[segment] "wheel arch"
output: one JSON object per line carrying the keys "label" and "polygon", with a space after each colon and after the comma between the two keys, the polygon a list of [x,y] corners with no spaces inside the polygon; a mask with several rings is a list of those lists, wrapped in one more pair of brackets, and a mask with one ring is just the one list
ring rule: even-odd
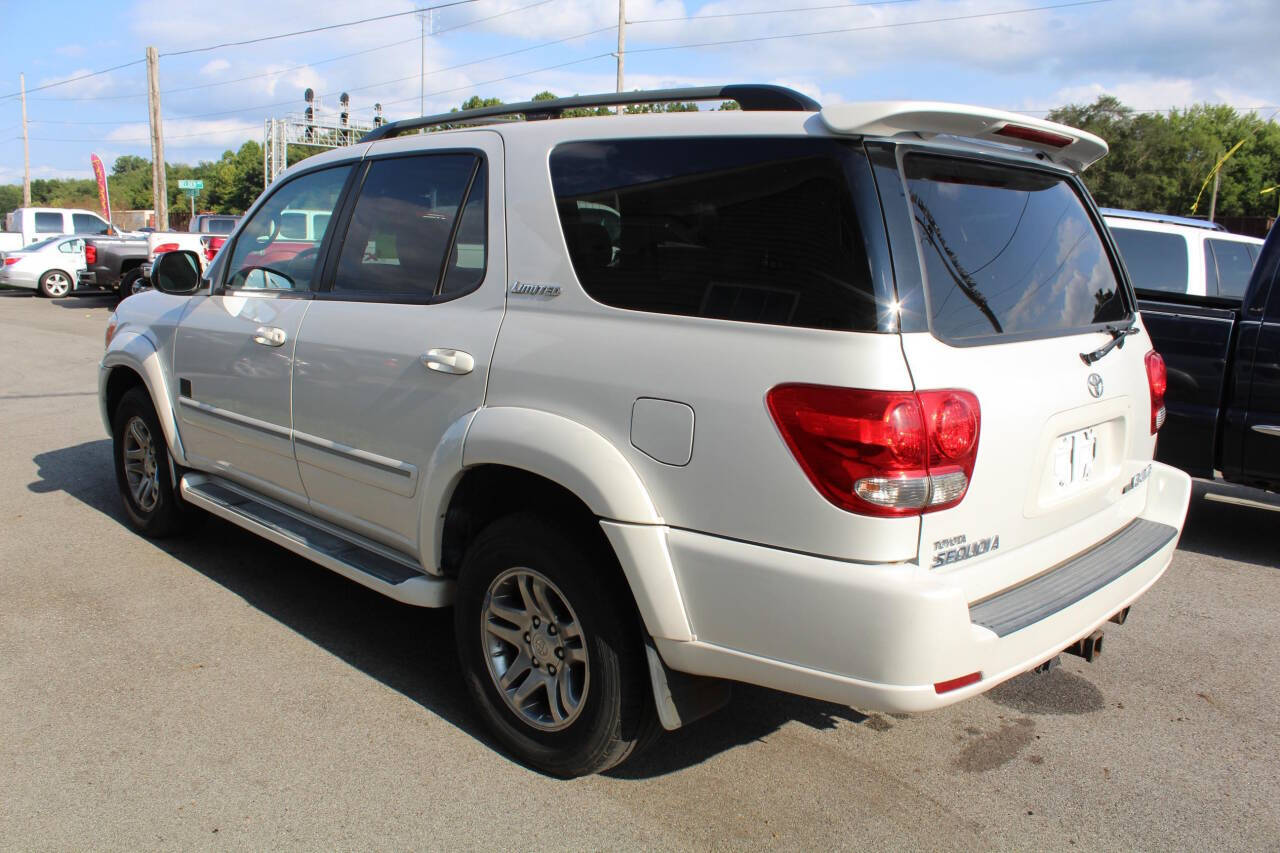
{"label": "wheel arch", "polygon": [[112,433],[112,422],[116,408],[121,398],[133,387],[145,387],[161,425],[171,457],[176,464],[183,465],[187,463],[172,405],[174,398],[162,368],[160,356],[153,343],[143,335],[135,332],[121,332],[114,338],[101,363],[99,394],[102,418],[108,434]]}

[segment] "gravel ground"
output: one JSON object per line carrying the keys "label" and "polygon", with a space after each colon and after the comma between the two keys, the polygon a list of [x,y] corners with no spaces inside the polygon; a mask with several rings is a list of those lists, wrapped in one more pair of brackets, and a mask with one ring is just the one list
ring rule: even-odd
{"label": "gravel ground", "polygon": [[720,714],[660,740],[650,752],[604,776],[563,782],[528,771],[497,751],[469,709],[454,658],[449,614],[400,606],[216,519],[192,539],[152,544],[124,526],[96,401],[96,371],[109,304],[102,298],[48,300],[0,292],[0,519],[0,847],[22,850],[84,848],[598,848],[1275,849],[1280,845],[1280,654],[1280,556],[1268,533],[1280,520],[1272,511],[1204,500],[1206,492],[1244,496],[1280,508],[1280,500],[1248,490],[1198,483],[1183,541],[1171,568],[1121,627],[1109,626],[1105,656],[1091,664],[1072,658],[1047,675],[1024,675],[978,698],[928,715],[880,715],[742,685]]}

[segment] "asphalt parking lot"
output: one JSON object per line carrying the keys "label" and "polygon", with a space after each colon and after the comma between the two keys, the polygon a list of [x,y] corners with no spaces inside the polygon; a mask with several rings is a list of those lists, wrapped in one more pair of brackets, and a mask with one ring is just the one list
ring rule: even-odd
{"label": "asphalt parking lot", "polygon": [[1277,511],[1204,499],[1206,492],[1263,501],[1280,510],[1280,500],[1247,490],[1198,483],[1181,546],[1169,571],[1120,626],[1108,626],[1104,657],[1090,665],[1073,657],[1047,675],[1024,675],[978,698],[926,716],[881,715],[744,686],[719,715],[662,739],[647,753],[607,775],[564,783],[527,771],[496,750],[470,711],[453,656],[450,615],[398,605],[213,518],[194,539],[153,543],[136,537],[123,524],[96,398],[96,374],[110,302],[103,297],[49,301],[3,291],[0,304],[0,652],[0,847],[16,849],[249,847],[538,849],[547,848],[1275,849],[1280,841],[1280,553],[1276,545]]}

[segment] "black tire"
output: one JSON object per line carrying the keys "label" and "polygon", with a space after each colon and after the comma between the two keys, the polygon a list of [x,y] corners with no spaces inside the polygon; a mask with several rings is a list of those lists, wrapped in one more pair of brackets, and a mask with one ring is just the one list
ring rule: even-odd
{"label": "black tire", "polygon": [[[558,777],[574,777],[600,772],[618,764],[652,740],[657,727],[638,616],[617,569],[614,556],[587,536],[576,535],[535,514],[521,513],[497,520],[479,534],[465,556],[458,580],[454,617],[462,672],[472,698],[491,731],[519,760],[534,768]],[[516,570],[537,572],[554,585],[554,594],[567,603],[580,626],[590,674],[582,693],[580,709],[565,727],[551,732],[533,724],[509,705],[491,672],[491,638],[482,632],[490,587]]]}
{"label": "black tire", "polygon": [[75,278],[64,271],[55,269],[44,273],[38,281],[38,293],[45,298],[59,298],[71,295],[75,287]]}
{"label": "black tire", "polygon": [[[163,538],[189,531],[203,519],[203,513],[180,499],[174,490],[166,441],[151,400],[145,388],[137,386],[125,393],[113,414],[113,452],[115,473],[127,521],[138,532],[151,538]],[[135,419],[140,421],[150,442],[151,456],[146,462],[146,472],[155,471],[154,480],[141,501],[135,495],[125,463],[126,442],[132,442],[130,448],[136,451],[138,443],[135,435],[133,439],[126,438]],[[181,469],[174,469],[181,476]]]}
{"label": "black tire", "polygon": [[142,278],[142,272],[140,268],[136,268],[124,274],[118,287],[118,294],[120,301],[140,291],[135,291],[135,283]]}

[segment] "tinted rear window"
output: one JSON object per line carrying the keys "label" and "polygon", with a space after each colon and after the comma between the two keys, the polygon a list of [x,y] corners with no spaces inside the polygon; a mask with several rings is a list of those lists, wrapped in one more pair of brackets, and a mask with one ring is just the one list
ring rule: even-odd
{"label": "tinted rear window", "polygon": [[832,140],[792,138],[689,138],[581,142],[557,146],[549,161],[562,229],[576,275],[589,296],[610,306],[643,311],[836,330],[875,330],[876,304],[865,246],[851,198],[852,158],[861,155],[852,145]]}
{"label": "tinted rear window", "polygon": [[35,229],[37,233],[50,233],[61,234],[63,231],[63,217],[61,213],[49,212],[35,212]]}
{"label": "tinted rear window", "polygon": [[233,232],[238,220],[234,218],[211,218],[205,221],[205,229],[206,233],[221,234],[229,234]]}
{"label": "tinted rear window", "polygon": [[1181,293],[1185,294],[1188,289],[1189,265],[1186,238],[1180,235],[1116,227],[1112,226],[1111,231],[1135,288],[1141,290]]}
{"label": "tinted rear window", "polygon": [[1102,238],[1073,187],[1058,175],[1033,170],[939,156],[911,154],[905,160],[907,182],[924,262],[932,332],[941,339],[960,340],[996,335],[1047,335],[1125,319],[1128,311]]}
{"label": "tinted rear window", "polygon": [[1235,299],[1242,299],[1252,271],[1254,260],[1249,251],[1248,244],[1241,242],[1217,239],[1206,239],[1206,256],[1212,255],[1217,267],[1217,296]]}

